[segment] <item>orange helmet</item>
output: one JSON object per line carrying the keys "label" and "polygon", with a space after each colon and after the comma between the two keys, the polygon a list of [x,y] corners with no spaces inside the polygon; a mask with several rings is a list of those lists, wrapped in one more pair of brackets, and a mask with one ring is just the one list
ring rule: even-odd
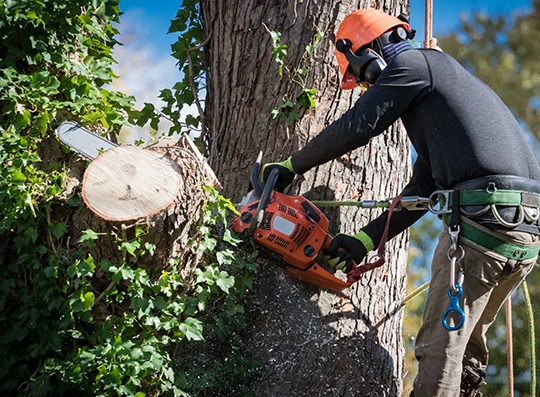
{"label": "orange helmet", "polygon": [[[380,10],[370,8],[358,10],[350,14],[343,20],[338,29],[335,38],[336,42],[340,39],[348,39],[352,45],[350,46],[353,53],[362,47],[372,42],[384,33],[397,26],[403,26],[408,32],[412,32],[408,23],[393,16],[391,16]],[[348,72],[349,62],[344,54],[336,49],[335,52],[342,77],[341,84],[341,88],[345,90],[352,89],[358,85],[354,76]]]}

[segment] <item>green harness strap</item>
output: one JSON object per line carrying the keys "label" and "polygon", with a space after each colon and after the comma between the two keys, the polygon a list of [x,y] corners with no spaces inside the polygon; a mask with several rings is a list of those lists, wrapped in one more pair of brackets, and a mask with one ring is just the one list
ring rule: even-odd
{"label": "green harness strap", "polygon": [[[460,205],[491,205],[491,204],[507,206],[516,206],[523,205],[538,208],[540,208],[540,194],[513,190],[499,190],[489,191],[485,189],[471,190],[467,190],[460,191]],[[450,207],[452,204],[452,195],[447,196]]]}
{"label": "green harness strap", "polygon": [[[507,258],[521,261],[535,258],[539,253],[540,249],[540,245],[532,246],[525,246],[506,241],[496,236],[486,228],[480,225],[474,226],[464,221],[460,221],[460,236],[476,243],[489,250]],[[446,226],[448,226],[450,219],[449,215],[444,215],[443,220]]]}

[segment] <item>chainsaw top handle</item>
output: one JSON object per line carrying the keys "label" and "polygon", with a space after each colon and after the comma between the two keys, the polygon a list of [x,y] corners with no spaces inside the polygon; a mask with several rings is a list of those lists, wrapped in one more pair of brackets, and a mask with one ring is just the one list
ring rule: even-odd
{"label": "chainsaw top handle", "polygon": [[251,183],[254,189],[259,195],[261,194],[263,190],[265,185],[259,179],[259,174],[261,166],[262,155],[262,151],[261,151],[258,156],[252,171],[251,178]]}
{"label": "chainsaw top handle", "polygon": [[259,204],[257,208],[256,215],[257,227],[261,223],[263,218],[264,212],[270,201],[271,195],[278,177],[279,177],[279,169],[272,169],[265,184],[260,197]]}

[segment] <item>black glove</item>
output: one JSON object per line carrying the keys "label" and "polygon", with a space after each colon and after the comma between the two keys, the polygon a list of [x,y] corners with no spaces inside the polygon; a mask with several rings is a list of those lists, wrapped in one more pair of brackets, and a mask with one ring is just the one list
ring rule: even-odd
{"label": "black glove", "polygon": [[286,187],[290,185],[294,179],[296,173],[293,168],[291,158],[291,157],[281,162],[264,164],[262,168],[262,182],[265,182],[268,178],[272,169],[279,169],[279,174],[275,184],[274,189],[280,192],[284,191]]}
{"label": "black glove", "polygon": [[373,243],[370,237],[362,231],[355,235],[341,234],[336,235],[333,240],[332,240],[328,249],[324,251],[325,256],[331,266],[346,273],[350,272],[353,268],[353,261],[358,265],[363,261],[369,250],[373,249]]}

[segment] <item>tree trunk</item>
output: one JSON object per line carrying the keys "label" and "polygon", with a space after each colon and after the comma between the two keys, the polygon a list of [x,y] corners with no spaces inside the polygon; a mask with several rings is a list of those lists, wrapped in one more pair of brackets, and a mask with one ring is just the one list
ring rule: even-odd
{"label": "tree trunk", "polygon": [[[203,20],[209,41],[206,50],[208,67],[207,80],[206,118],[212,142],[210,163],[224,187],[224,194],[237,202],[249,190],[249,176],[258,151],[264,151],[263,162],[284,160],[350,107],[358,97],[358,90],[341,92],[339,85],[340,75],[334,59],[334,32],[345,16],[356,9],[374,6],[396,15],[409,9],[407,0],[379,1],[251,0],[225,1],[202,1]],[[262,372],[252,386],[255,396],[396,396],[401,394],[403,373],[402,302],[405,293],[407,234],[403,233],[388,244],[386,266],[363,276],[359,282],[342,294],[330,293],[285,276],[279,266],[264,266],[259,269],[247,306],[250,323],[246,331],[246,341],[249,353],[263,363]],[[401,124],[397,123],[366,146],[298,177],[289,193],[302,194],[310,199],[341,200],[383,199],[394,196],[402,189],[410,174],[409,147]],[[289,125],[283,119],[270,121],[273,108],[279,108],[285,98],[295,98],[300,88],[285,75],[279,77],[277,64],[272,58],[272,40],[268,30],[281,32],[281,42],[288,45],[286,63],[290,68],[307,67],[306,88],[316,88],[319,104],[316,110],[302,113],[299,121]],[[331,223],[331,232],[355,232],[380,213],[348,208],[324,210]],[[316,31],[324,32],[324,37],[311,57],[303,57],[305,47],[312,42]]]}
{"label": "tree trunk", "polygon": [[[197,261],[197,254],[188,246],[188,240],[197,236],[202,214],[203,205],[207,198],[202,186],[211,183],[213,174],[209,174],[206,167],[183,139],[178,146],[143,149],[132,146],[122,146],[109,150],[92,161],[86,170],[83,178],[76,176],[78,180],[83,180],[81,195],[86,204],[78,209],[73,216],[74,230],[80,231],[90,229],[98,233],[104,232],[99,244],[89,250],[96,262],[104,258],[112,262],[119,259],[122,254],[118,249],[113,237],[110,233],[111,227],[124,242],[135,238],[135,225],[144,229],[144,241],[156,244],[155,255],[136,258],[137,266],[146,269],[150,276],[158,278],[163,269],[168,269],[170,260],[177,260],[184,265],[182,273],[189,278]],[[79,236],[73,236],[77,241]]]}

